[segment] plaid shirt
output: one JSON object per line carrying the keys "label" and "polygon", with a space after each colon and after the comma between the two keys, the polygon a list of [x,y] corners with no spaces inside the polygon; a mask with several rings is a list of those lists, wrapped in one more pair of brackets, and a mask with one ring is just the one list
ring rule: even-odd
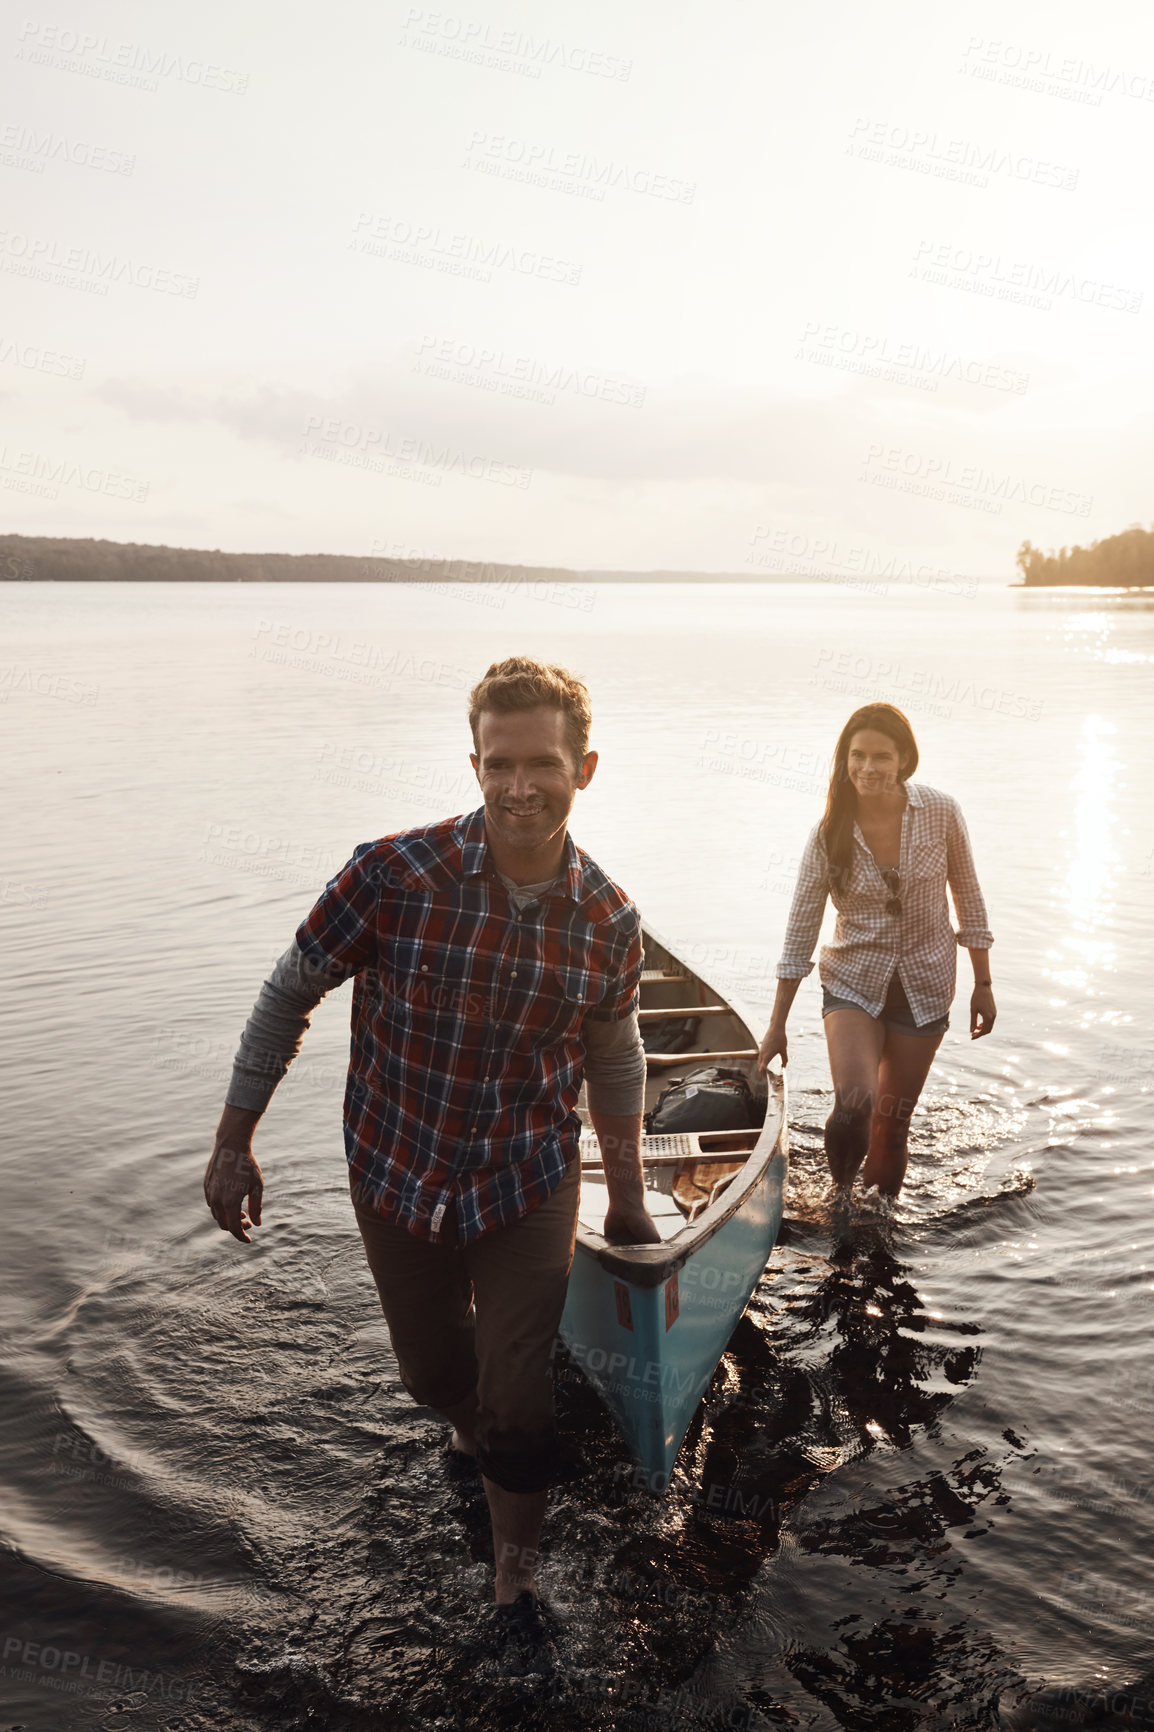
{"label": "plaid shirt", "polygon": [[[884,912],[892,896],[856,823],[851,868],[846,883],[832,886],[818,827],[812,831],[802,857],[777,977],[797,980],[809,974],[828,895],[838,914],[833,942],[821,949],[819,975],[824,988],[879,1016],[891,976],[897,972],[918,1026],[946,1016],[955,992],[957,948],[987,949],[994,943],[959,803],[943,792],[911,782],[906,784],[907,808],[903,815],[899,863],[901,915]],[[948,883],[960,924],[956,935],[950,924],[946,893]]]}
{"label": "plaid shirt", "polygon": [[306,963],[333,983],[355,973],[351,1055],[344,1110],[345,1148],[358,1202],[425,1239],[438,1240],[446,1206],[455,1199],[461,1243],[520,1218],[550,1195],[577,1149],[580,1124],[574,1110],[583,1075],[582,1019],[622,1020],[635,1009],[641,969],[640,919],[634,905],[567,836],[562,876],[546,895],[520,913],[489,860],[483,810],[362,845],[331,882],[295,936]]}

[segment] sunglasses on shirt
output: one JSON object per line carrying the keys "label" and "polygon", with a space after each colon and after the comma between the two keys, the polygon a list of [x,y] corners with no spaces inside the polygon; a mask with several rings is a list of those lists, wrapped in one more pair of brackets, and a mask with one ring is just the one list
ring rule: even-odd
{"label": "sunglasses on shirt", "polygon": [[900,899],[901,883],[900,875],[897,869],[893,868],[881,869],[882,877],[890,896],[885,905],[885,914],[901,916],[902,911],[902,904]]}

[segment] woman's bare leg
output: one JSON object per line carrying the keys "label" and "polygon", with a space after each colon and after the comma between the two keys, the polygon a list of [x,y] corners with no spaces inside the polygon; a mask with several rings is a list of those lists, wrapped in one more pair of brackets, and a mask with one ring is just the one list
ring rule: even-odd
{"label": "woman's bare leg", "polygon": [[866,1189],[876,1187],[883,1194],[896,1197],[900,1192],[907,1166],[909,1123],[942,1038],[907,1035],[888,1027],[878,1071],[877,1097],[871,1120],[862,1182]]}
{"label": "woman's bare leg", "polygon": [[878,1087],[878,1075],[885,1034],[884,1026],[861,1009],[836,1009],[823,1018],[835,1095],[835,1106],[825,1126],[825,1150],[834,1183],[849,1190],[868,1149]]}

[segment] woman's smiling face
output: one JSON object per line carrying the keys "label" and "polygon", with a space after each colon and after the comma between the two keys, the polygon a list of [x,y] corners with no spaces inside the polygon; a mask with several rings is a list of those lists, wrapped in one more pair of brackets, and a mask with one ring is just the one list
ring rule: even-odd
{"label": "woman's smiling face", "polygon": [[847,756],[847,774],[857,793],[870,798],[893,792],[898,786],[904,766],[904,761],[894,740],[878,730],[866,729],[857,731],[851,736]]}

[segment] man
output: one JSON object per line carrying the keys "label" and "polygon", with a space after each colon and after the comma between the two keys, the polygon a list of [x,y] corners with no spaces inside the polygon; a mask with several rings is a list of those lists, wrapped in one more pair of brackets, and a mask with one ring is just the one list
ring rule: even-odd
{"label": "man", "polygon": [[206,1199],[218,1224],[245,1243],[261,1220],[262,1176],[251,1150],[253,1131],[324,993],[354,974],[353,1047],[343,1111],[351,1196],[404,1384],[416,1402],[437,1408],[454,1427],[450,1447],[478,1459],[492,1516],[497,1606],[536,1616],[535,1562],[548,1492],[559,1466],[550,1363],[574,1248],[579,1181],[577,1095],[584,1075],[610,1193],[605,1236],[620,1243],[656,1243],[660,1236],[645,1207],[640,1142],[645,1067],[636,1014],[641,958],[639,917],[630,901],[568,837],[567,823],[577,792],[590,784],[598,758],[587,746],[591,715],[586,687],[565,669],[518,657],[492,665],[469,699],[474,768],[485,803],[480,811],[362,845],[324,892],[269,978],[246,1027],[204,1182]]}

